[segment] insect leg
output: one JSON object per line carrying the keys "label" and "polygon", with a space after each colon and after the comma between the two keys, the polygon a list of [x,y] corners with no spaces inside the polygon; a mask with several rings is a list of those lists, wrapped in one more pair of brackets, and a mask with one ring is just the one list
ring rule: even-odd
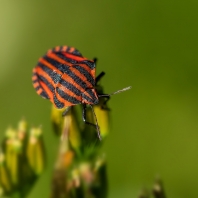
{"label": "insect leg", "polygon": [[97,84],[100,80],[105,74],[105,72],[102,72],[95,78],[96,86]]}
{"label": "insect leg", "polygon": [[83,120],[86,124],[96,127],[96,125],[87,121],[86,116],[86,107],[87,109],[86,104],[83,104],[83,108],[82,115]]}
{"label": "insect leg", "polygon": [[97,58],[93,58],[94,63],[96,64],[98,59]]}
{"label": "insect leg", "polygon": [[91,106],[92,112],[95,118],[96,124],[91,123],[86,120],[86,104],[83,104],[83,109],[82,116],[83,120],[85,123],[94,127],[97,129],[97,134],[99,139],[101,140],[100,132],[97,120],[95,113],[92,106],[90,105],[89,104],[90,108]]}
{"label": "insect leg", "polygon": [[71,108],[71,106],[67,107],[67,108],[62,114],[62,116],[66,116],[66,115],[69,111]]}

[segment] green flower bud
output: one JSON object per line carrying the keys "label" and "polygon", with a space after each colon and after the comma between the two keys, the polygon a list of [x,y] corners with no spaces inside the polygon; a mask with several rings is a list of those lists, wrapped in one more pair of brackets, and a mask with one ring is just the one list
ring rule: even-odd
{"label": "green flower bud", "polygon": [[6,165],[10,174],[11,180],[12,182],[15,186],[19,184],[20,178],[20,169],[22,161],[20,160],[22,151],[22,145],[20,140],[16,138],[12,138],[14,139],[7,139],[5,147],[5,153]]}
{"label": "green flower bud", "polygon": [[92,185],[92,184],[94,180],[94,176],[91,164],[89,163],[91,162],[83,162],[85,163],[81,163],[79,167],[79,172],[80,170],[81,177],[85,185],[89,186]]}
{"label": "green flower bud", "polygon": [[9,175],[7,167],[6,168],[5,158],[4,154],[0,151],[0,192],[1,190],[0,195],[1,198],[1,194],[9,193],[12,189],[12,185],[10,175]]}
{"label": "green flower bud", "polygon": [[163,184],[160,178],[158,176],[158,179],[157,177],[153,187],[153,195],[157,198],[165,198],[166,197],[165,192],[163,186]]}
{"label": "green flower bud", "polygon": [[103,139],[108,135],[110,126],[109,125],[110,120],[109,117],[109,110],[105,109],[104,110],[101,106],[97,105],[95,107],[94,105],[94,110],[97,117],[98,122],[100,129],[100,131],[102,139]]}
{"label": "green flower bud", "polygon": [[62,115],[65,110],[66,109],[58,109],[53,106],[55,105],[52,105],[51,118],[51,119],[55,133],[60,136],[62,134],[63,126],[63,117]]}
{"label": "green flower bud", "polygon": [[4,191],[3,187],[0,185],[0,197],[3,197],[5,192]]}
{"label": "green flower bud", "polygon": [[148,190],[146,189],[142,189],[139,194],[138,197],[139,198],[149,198],[150,196],[150,194]]}
{"label": "green flower bud", "polygon": [[80,187],[81,183],[80,178],[80,174],[79,169],[73,169],[71,173],[72,176],[73,186],[76,188]]}
{"label": "green flower bud", "polygon": [[17,135],[16,129],[15,131],[12,127],[10,127],[6,130],[5,135],[6,139],[12,139],[16,137]]}
{"label": "green flower bud", "polygon": [[10,166],[9,171],[10,171],[13,184],[14,184],[18,185],[20,182],[21,175],[19,174],[21,174],[20,169],[22,163],[21,159],[21,155],[22,147],[21,141],[17,140],[19,139],[14,139],[13,142],[13,150],[12,157],[11,161],[12,159],[12,164]]}
{"label": "green flower bud", "polygon": [[[81,144],[81,133],[77,119],[77,116],[74,108],[71,108],[70,112],[65,116],[64,121],[64,127],[63,136],[64,134],[64,133],[68,133],[69,141],[72,148],[78,153],[79,153],[79,151]],[[65,131],[66,130],[68,131]]]}
{"label": "green flower bud", "polygon": [[20,140],[24,140],[25,136],[26,136],[27,128],[27,122],[23,119],[19,122],[18,126],[18,130],[17,135]]}
{"label": "green flower bud", "polygon": [[35,173],[36,175],[40,175],[43,172],[45,164],[45,159],[44,148],[42,136],[42,132],[40,127],[38,128],[32,128],[30,132],[30,136],[27,144],[26,153],[27,159],[30,166]]}

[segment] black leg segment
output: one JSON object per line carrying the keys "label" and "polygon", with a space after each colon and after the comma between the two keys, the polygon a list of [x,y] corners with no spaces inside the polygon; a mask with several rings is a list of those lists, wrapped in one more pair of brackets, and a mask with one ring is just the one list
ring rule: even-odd
{"label": "black leg segment", "polygon": [[100,80],[105,74],[105,72],[102,72],[95,78],[96,86],[97,84]]}
{"label": "black leg segment", "polygon": [[95,113],[92,106],[90,105],[89,105],[92,110],[92,112],[96,122],[96,124],[91,123],[86,120],[86,107],[87,109],[86,104],[83,104],[83,108],[82,117],[84,122],[89,125],[94,126],[92,127],[96,128],[99,140],[100,139],[101,140],[100,132],[97,120]]}

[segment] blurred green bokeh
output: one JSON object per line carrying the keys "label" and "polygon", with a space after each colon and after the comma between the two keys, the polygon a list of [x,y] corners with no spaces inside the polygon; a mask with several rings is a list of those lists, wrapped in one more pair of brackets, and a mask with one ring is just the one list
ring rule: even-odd
{"label": "blurred green bokeh", "polygon": [[0,89],[1,93],[0,102],[0,137],[3,137],[4,132],[10,124],[15,124],[24,116],[32,126],[42,124],[48,152],[48,167],[28,198],[39,197],[49,197],[51,173],[56,155],[58,141],[53,134],[50,122],[50,115],[51,105],[49,101],[44,100],[36,94],[31,82],[32,68],[36,65],[38,58],[44,54],[49,48],[59,45],[67,45],[76,47],[86,58],[98,57],[97,72],[106,71],[106,76],[101,80],[107,94],[124,87],[132,85],[132,90],[113,96],[109,104],[111,108],[112,130],[103,150],[107,153],[110,191],[109,198],[136,197],[140,189],[144,186],[151,186],[156,175],[160,175],[163,179],[167,195],[172,198],[198,197],[198,99],[198,29],[197,25],[198,17],[198,1],[191,0],[187,1],[164,0],[160,1],[133,0],[79,1],[69,1],[65,0],[53,1],[38,0],[30,1],[21,0],[15,1],[9,1],[1,0],[0,5]]}

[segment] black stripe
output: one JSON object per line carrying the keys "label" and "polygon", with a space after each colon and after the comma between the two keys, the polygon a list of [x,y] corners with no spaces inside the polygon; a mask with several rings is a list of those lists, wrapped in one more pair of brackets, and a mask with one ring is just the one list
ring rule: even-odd
{"label": "black stripe", "polygon": [[65,100],[66,100],[71,103],[74,104],[81,104],[81,101],[80,101],[73,97],[69,95],[63,91],[58,87],[56,89],[57,92],[60,96],[61,97]]}
{"label": "black stripe", "polygon": [[[83,93],[73,85],[70,83],[66,81],[63,80],[63,78],[60,82],[60,84],[61,84],[68,89],[78,96],[82,96]],[[87,96],[86,95],[86,100],[90,102],[94,101],[91,99],[93,98],[91,98]]]}
{"label": "black stripe", "polygon": [[87,89],[86,91],[91,97],[93,102],[94,99],[96,99],[96,97],[92,91],[91,89]]}
{"label": "black stripe", "polygon": [[71,53],[76,56],[82,57],[82,54],[76,49]]}
{"label": "black stripe", "polygon": [[40,62],[39,61],[38,65],[42,70],[50,76],[52,75],[53,71],[52,69],[48,68],[49,67],[45,65]]}
{"label": "black stripe", "polygon": [[60,51],[62,51],[63,47],[64,46],[60,46]]}
{"label": "black stripe", "polygon": [[87,65],[91,70],[95,69],[96,66],[95,63],[89,60],[83,60],[85,61],[81,61],[78,63],[83,63]]}
{"label": "black stripe", "polygon": [[89,98],[89,97],[84,94],[82,94],[82,99],[84,99],[91,103],[94,103],[94,100]]}
{"label": "black stripe", "polygon": [[41,75],[38,76],[39,80],[41,80],[44,84],[45,82],[45,84],[50,90],[54,95],[54,88],[49,82],[46,78]]}
{"label": "black stripe", "polygon": [[[62,72],[64,72],[64,67],[68,65],[64,64],[63,64],[49,57],[45,56],[44,57],[43,56],[44,60],[51,64],[55,67]],[[40,64],[44,65],[41,63],[40,63]]]}
{"label": "black stripe", "polygon": [[74,65],[73,68],[77,69],[80,73],[86,77],[87,81],[88,81],[93,85],[91,86],[95,86],[95,81],[88,71],[82,67],[78,65]]}
{"label": "black stripe", "polygon": [[67,57],[61,53],[56,53],[57,56],[63,60],[69,62],[67,63],[76,64],[77,62],[77,61],[73,59]]}
{"label": "black stripe", "polygon": [[81,86],[81,89],[82,87],[85,91],[87,88],[87,87],[86,83],[82,80],[76,75],[72,72],[68,66],[64,66],[64,73],[65,73],[73,79],[77,84]]}
{"label": "black stripe", "polygon": [[53,99],[54,103],[57,108],[63,108],[64,106],[64,104],[58,100],[55,94],[55,92],[54,88],[49,82],[46,78],[40,75],[39,78],[42,82],[44,82],[53,94]]}
{"label": "black stripe", "polygon": [[36,89],[35,90],[37,91],[42,87],[38,86],[34,88]]}
{"label": "black stripe", "polygon": [[32,77],[37,76],[35,71],[32,75]]}
{"label": "black stripe", "polygon": [[36,80],[31,81],[33,82],[33,84],[39,81],[38,80],[37,78]]}
{"label": "black stripe", "polygon": [[40,95],[45,98],[48,99],[49,99],[49,96],[48,95],[41,86],[39,82],[38,77],[36,73],[34,73],[34,77],[35,75],[37,79],[35,80],[33,80],[33,87],[35,83],[39,83],[39,85],[35,88],[37,92],[41,87],[42,91],[39,95]]}
{"label": "black stripe", "polygon": [[89,60],[78,61],[73,59],[71,59],[65,56],[64,54],[60,53],[56,53],[57,56],[62,59],[72,64],[83,63],[81,64],[86,64],[91,70],[95,69],[96,66],[94,62]]}
{"label": "black stripe", "polygon": [[[45,82],[45,85],[49,88],[53,95],[53,99],[54,103],[57,108],[63,108],[64,106],[64,104],[57,99],[55,95],[55,91],[53,86],[44,76],[40,75],[38,76],[39,80],[41,80],[44,84]],[[46,94],[48,96],[45,98],[50,99],[46,92],[42,91],[44,92],[44,96],[43,94],[39,94],[45,97]]]}
{"label": "black stripe", "polygon": [[41,69],[49,75],[55,84],[57,84],[61,79],[61,75],[57,73],[43,64],[39,62],[38,65]]}
{"label": "black stripe", "polygon": [[[69,69],[72,68],[66,65],[61,64],[53,59],[48,57],[44,57],[46,61],[51,63],[55,67],[62,72],[67,74],[69,76],[79,85],[85,90],[88,88],[85,82],[82,80]],[[39,64],[40,67],[41,65],[43,69],[43,66],[46,71],[47,74],[48,72],[49,76],[51,72],[53,72],[52,70],[48,68],[44,65],[40,63]],[[48,69],[45,69],[46,68]]]}
{"label": "black stripe", "polygon": [[57,99],[56,95],[54,93],[53,98],[53,100],[56,107],[60,109],[64,107],[65,105]]}
{"label": "black stripe", "polygon": [[80,90],[70,83],[62,79],[60,82],[60,84],[64,86],[66,88],[71,91],[78,96],[81,96],[82,94],[82,92]]}
{"label": "black stripe", "polygon": [[45,91],[42,91],[40,94],[43,98],[50,99],[48,95]]}
{"label": "black stripe", "polygon": [[61,75],[57,73],[54,71],[53,71],[51,75],[51,77],[53,80],[56,85],[61,79]]}
{"label": "black stripe", "polygon": [[66,52],[70,52],[69,51],[71,47],[68,46]]}

